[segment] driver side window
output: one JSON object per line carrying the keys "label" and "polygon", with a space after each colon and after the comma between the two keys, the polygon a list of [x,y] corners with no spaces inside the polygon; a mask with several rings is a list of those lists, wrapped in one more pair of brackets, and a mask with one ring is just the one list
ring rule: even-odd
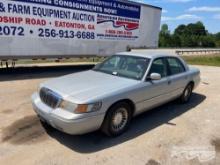
{"label": "driver side window", "polygon": [[157,73],[161,75],[162,78],[167,76],[168,72],[167,74],[167,68],[165,60],[163,58],[159,58],[159,59],[154,60],[151,67],[149,74],[149,76],[153,73]]}

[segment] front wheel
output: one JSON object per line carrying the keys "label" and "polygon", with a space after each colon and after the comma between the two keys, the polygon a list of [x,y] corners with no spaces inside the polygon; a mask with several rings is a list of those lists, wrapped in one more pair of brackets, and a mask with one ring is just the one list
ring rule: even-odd
{"label": "front wheel", "polygon": [[125,132],[128,127],[130,123],[132,114],[131,115],[131,110],[130,106],[126,103],[122,103],[124,102],[120,103],[119,103],[110,108],[106,115],[106,116],[101,129],[102,129],[103,132],[109,136],[117,136]]}
{"label": "front wheel", "polygon": [[189,102],[190,99],[192,94],[193,89],[193,85],[191,82],[190,85],[189,83],[185,89],[184,89],[183,93],[180,98],[181,103],[185,103]]}

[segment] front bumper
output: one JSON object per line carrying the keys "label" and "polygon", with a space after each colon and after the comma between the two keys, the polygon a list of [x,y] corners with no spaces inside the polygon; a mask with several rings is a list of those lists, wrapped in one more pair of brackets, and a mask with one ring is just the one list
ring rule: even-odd
{"label": "front bumper", "polygon": [[84,134],[90,132],[97,130],[100,128],[102,123],[104,119],[105,114],[96,114],[84,117],[83,116],[83,115],[74,114],[58,108],[57,109],[53,109],[49,107],[41,101],[39,95],[36,93],[32,95],[32,104],[33,108],[40,118],[40,119],[44,121],[53,127],[63,132],[74,135]]}

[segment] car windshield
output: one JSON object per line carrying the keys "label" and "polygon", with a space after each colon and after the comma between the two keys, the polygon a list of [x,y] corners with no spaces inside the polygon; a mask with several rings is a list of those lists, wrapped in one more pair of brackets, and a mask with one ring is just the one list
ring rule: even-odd
{"label": "car windshield", "polygon": [[149,63],[150,60],[148,58],[131,56],[119,55],[115,55],[113,56],[112,56],[103,62],[95,66],[93,70],[103,72],[109,74],[115,75],[116,76],[129,78],[133,79],[140,80],[142,79],[148,67]]}

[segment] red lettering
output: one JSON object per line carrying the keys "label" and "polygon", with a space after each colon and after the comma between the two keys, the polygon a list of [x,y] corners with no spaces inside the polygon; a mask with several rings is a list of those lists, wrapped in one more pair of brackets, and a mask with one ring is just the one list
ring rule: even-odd
{"label": "red lettering", "polygon": [[23,20],[23,18],[21,17],[16,17],[4,16],[0,16],[0,23],[8,23],[17,24],[21,24]]}
{"label": "red lettering", "polygon": [[25,22],[27,25],[31,25],[44,26],[47,24],[46,20],[42,19],[26,18],[25,21]]}

